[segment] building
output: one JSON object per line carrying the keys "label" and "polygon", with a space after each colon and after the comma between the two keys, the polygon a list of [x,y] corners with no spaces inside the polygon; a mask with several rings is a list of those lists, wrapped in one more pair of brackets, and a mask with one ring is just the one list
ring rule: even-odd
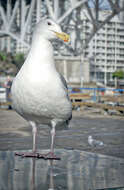
{"label": "building", "polygon": [[[124,22],[122,22],[118,16],[115,16],[112,20],[105,24],[104,27],[99,30],[95,35],[90,42],[88,46],[84,51],[84,53],[85,57],[89,56],[90,66],[90,79],[96,82],[98,81],[104,83],[106,86],[109,81],[113,81],[112,74],[114,72],[117,70],[124,70]],[[85,41],[90,32],[90,22],[86,19],[88,18],[84,17],[83,24],[83,37]],[[101,11],[100,14],[100,18],[99,23],[102,22],[102,18],[106,18],[104,17],[110,12],[108,11]]]}
{"label": "building", "polygon": [[[58,68],[64,75],[68,82],[73,82],[79,82],[78,83],[82,81],[87,82],[91,81],[104,83],[106,86],[108,82],[113,81],[112,73],[118,69],[124,69],[124,21],[123,23],[124,14],[122,12],[119,16],[115,16],[112,20],[107,23],[97,32],[83,52],[83,56],[73,57],[72,55],[67,57],[60,57],[56,53],[56,62],[59,62],[60,68]],[[15,40],[3,33],[0,37],[0,51],[5,51],[15,53],[21,53],[19,52],[27,53],[28,49],[27,45],[22,44],[21,41]],[[29,43],[31,42],[32,30],[35,24],[41,17],[47,13],[45,6],[45,1],[37,0],[37,3],[32,13],[31,21],[27,29],[26,38]],[[30,7],[25,2],[25,0],[22,0],[21,7],[18,8],[15,19],[17,29],[18,27],[21,32],[22,30],[22,37],[23,35],[24,23],[24,19],[26,11]],[[82,21],[81,31],[79,35],[82,40],[84,44],[91,31],[91,24],[88,18],[86,16],[84,8],[80,14]],[[103,19],[109,14],[110,10],[100,11],[100,18],[99,23],[101,23]],[[0,17],[0,25],[1,27],[3,22]],[[73,42],[71,45],[73,46],[75,37],[73,35]],[[16,29],[13,26],[13,30],[17,33]],[[124,4],[123,0],[121,0],[120,3]],[[74,65],[70,68],[70,63]]]}

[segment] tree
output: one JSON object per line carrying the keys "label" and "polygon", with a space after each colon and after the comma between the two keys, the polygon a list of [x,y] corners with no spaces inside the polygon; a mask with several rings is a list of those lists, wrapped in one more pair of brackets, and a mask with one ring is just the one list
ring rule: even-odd
{"label": "tree", "polygon": [[17,68],[15,64],[14,63],[14,58],[12,54],[4,52],[0,52],[0,74],[5,75],[15,75],[16,74],[18,69]]}
{"label": "tree", "polygon": [[9,75],[7,74],[11,75],[15,75],[19,70],[24,62],[25,58],[23,53],[19,53],[15,55],[14,55],[11,53],[4,52],[0,52],[0,74]]}
{"label": "tree", "polygon": [[4,52],[0,52],[0,61],[6,61],[7,59],[7,57],[5,53]]}
{"label": "tree", "polygon": [[113,75],[112,75],[115,80],[115,88],[119,87],[118,86],[118,79],[124,79],[124,71],[122,70],[118,70],[114,72]]}
{"label": "tree", "polygon": [[17,66],[18,70],[19,70],[24,62],[25,58],[24,59],[24,54],[23,53],[19,53],[14,56],[13,57],[14,64]]}
{"label": "tree", "polygon": [[112,76],[114,78],[120,79],[124,79],[124,71],[122,70],[118,70],[114,72]]}

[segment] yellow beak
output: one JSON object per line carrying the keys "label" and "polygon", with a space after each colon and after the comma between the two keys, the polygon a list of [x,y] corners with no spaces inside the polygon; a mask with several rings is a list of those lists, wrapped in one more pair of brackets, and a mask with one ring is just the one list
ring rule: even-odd
{"label": "yellow beak", "polygon": [[56,36],[65,42],[68,42],[70,39],[69,35],[63,32],[61,33],[55,32]]}

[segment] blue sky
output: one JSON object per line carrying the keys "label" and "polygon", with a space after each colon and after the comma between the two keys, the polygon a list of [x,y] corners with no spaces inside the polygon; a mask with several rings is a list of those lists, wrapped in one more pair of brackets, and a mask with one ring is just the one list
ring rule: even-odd
{"label": "blue sky", "polygon": [[[109,6],[109,4],[107,0],[100,0],[100,8],[107,9],[111,8]],[[94,7],[93,2],[96,0],[88,0],[88,2],[90,6],[90,7]]]}

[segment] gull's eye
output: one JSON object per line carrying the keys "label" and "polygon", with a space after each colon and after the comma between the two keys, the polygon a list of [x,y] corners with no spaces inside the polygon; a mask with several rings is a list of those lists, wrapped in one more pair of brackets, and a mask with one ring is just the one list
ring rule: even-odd
{"label": "gull's eye", "polygon": [[47,24],[49,25],[53,25],[48,21]]}

